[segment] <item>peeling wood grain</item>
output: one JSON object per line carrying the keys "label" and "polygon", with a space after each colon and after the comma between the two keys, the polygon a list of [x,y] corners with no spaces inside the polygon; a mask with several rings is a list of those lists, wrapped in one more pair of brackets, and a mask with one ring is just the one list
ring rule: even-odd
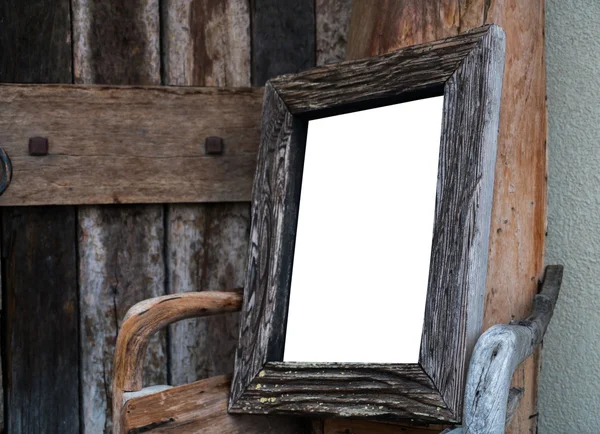
{"label": "peeling wood grain", "polygon": [[[246,261],[249,225],[249,204],[210,204],[196,207],[185,205],[174,205],[169,208],[168,229],[169,293],[183,292],[193,290],[219,290],[243,286],[243,272]],[[170,329],[170,347],[171,373],[170,384],[176,385],[188,383],[200,379],[233,372],[233,361],[238,335],[238,313],[216,317],[188,320],[173,325]]]}
{"label": "peeling wood grain", "polygon": [[162,19],[164,28],[163,41],[164,83],[171,85],[196,86],[249,86],[250,62],[250,30],[249,7],[247,0],[167,0],[162,7],[163,11]]}
{"label": "peeling wood grain", "polygon": [[[147,206],[82,207],[79,211],[78,225],[79,235],[79,276],[81,296],[82,386],[84,433],[111,433],[111,407],[110,398],[112,355],[120,319],[132,304],[147,298],[165,293],[165,275],[163,206]],[[87,84],[96,83],[117,84],[160,85],[159,0],[139,0],[124,2],[117,0],[73,0],[74,58],[75,82]],[[147,384],[166,383],[166,343],[164,333],[157,336],[149,349],[145,372]],[[88,334],[89,326],[98,326]]]}
{"label": "peeling wood grain", "polygon": [[[191,1],[169,0],[163,6],[163,20],[165,28],[163,40],[164,82],[171,85],[250,86],[250,12],[247,0],[195,0]],[[192,291],[218,290],[242,286],[246,261],[249,226],[249,203],[237,203],[168,206],[167,229],[168,293]],[[170,384],[178,385],[213,376],[231,373],[238,331],[238,313],[209,318],[201,318],[178,322],[170,327]],[[255,165],[262,97],[256,104],[245,107],[241,113],[223,121],[226,126],[236,125],[243,117],[256,119],[252,134],[246,134],[245,145],[252,152],[245,155],[248,159],[247,170],[248,178],[234,188],[239,200],[248,201]],[[227,181],[238,179],[232,164],[222,172]],[[234,196],[219,201],[232,201]],[[226,153],[232,146],[226,143]],[[192,192],[198,188],[187,188]],[[257,91],[253,95],[263,95]]]}
{"label": "peeling wood grain", "polygon": [[347,37],[350,20],[351,6],[352,0],[316,0],[316,15],[315,19],[316,25],[316,65],[323,65],[342,61],[346,58]]}
{"label": "peeling wood grain", "polygon": [[[118,332],[126,312],[134,303],[164,294],[164,258],[163,210],[162,206],[142,207],[137,206],[111,207],[82,207],[79,211],[79,278],[81,290],[80,303],[82,354],[82,380],[84,427],[85,432],[110,433],[111,386],[113,369],[113,356]],[[144,372],[146,384],[166,384],[166,355],[164,334],[158,334],[150,340]]]}
{"label": "peeling wood grain", "polygon": [[[0,198],[0,206],[16,205],[194,202],[219,201],[249,201],[258,143],[262,90],[246,88],[221,89],[209,88],[85,86],[58,86],[0,85],[0,102],[4,108],[0,120],[0,143],[10,156],[13,166],[13,178],[10,186]],[[28,138],[36,136],[46,137],[49,141],[49,155],[41,157],[30,156],[27,148]],[[224,137],[225,152],[220,156],[205,155],[204,139],[212,135]]]}
{"label": "peeling wood grain", "polygon": [[130,84],[141,85],[160,84],[160,54],[159,5],[158,0],[131,0],[127,1],[115,0],[72,0],[73,18],[73,54],[75,83],[116,84]]}
{"label": "peeling wood grain", "polygon": [[[79,367],[77,331],[77,299],[75,211],[72,207],[39,207],[34,209],[18,208],[2,209],[3,287],[2,359],[3,383],[7,390],[0,391],[5,408],[0,404],[0,431],[10,433],[44,432],[50,434],[76,434],[80,430]],[[70,5],[68,0],[34,0],[26,2],[19,0],[8,0],[0,2],[0,82],[72,83]]]}

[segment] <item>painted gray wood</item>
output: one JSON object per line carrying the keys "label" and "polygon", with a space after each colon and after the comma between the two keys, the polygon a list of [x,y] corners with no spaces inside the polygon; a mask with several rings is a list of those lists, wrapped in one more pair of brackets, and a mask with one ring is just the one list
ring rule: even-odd
{"label": "painted gray wood", "polygon": [[[406,49],[371,59],[348,62],[274,79],[266,84],[260,149],[253,191],[249,256],[235,373],[229,407],[230,412],[304,414],[456,422],[461,420],[465,372],[469,355],[481,326],[496,146],[504,55],[504,32],[493,24],[460,36]],[[327,364],[282,363],[282,359],[306,134],[307,120],[333,113],[341,113],[435,95],[445,94],[431,269],[419,365],[353,365],[353,382],[344,377],[351,366]]]}
{"label": "painted gray wood", "polygon": [[487,330],[478,340],[470,364],[466,387],[463,422],[463,426],[445,431],[445,434],[503,434],[512,414],[516,409],[523,393],[523,389],[513,388],[509,390],[511,381],[515,368],[534,352],[535,348],[542,340],[552,316],[558,297],[562,280],[563,268],[560,264],[546,267],[544,279],[540,293],[535,296],[532,313],[526,320],[513,322],[507,325],[496,325]]}

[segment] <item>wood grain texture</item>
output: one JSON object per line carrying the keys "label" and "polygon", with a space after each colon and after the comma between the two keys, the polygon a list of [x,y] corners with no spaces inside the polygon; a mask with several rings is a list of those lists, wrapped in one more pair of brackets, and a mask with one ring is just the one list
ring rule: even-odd
{"label": "wood grain texture", "polygon": [[[458,4],[460,31],[486,23],[497,23],[503,27],[507,35],[507,57],[504,80],[492,219],[484,328],[526,315],[535,291],[535,282],[542,270],[546,204],[546,124],[544,34],[544,0],[532,2],[520,0],[501,1],[459,0]],[[398,30],[407,26],[407,22],[421,23],[413,28],[432,26],[448,31],[444,36],[455,35],[453,28],[430,14],[395,15],[394,3],[414,3],[380,1],[377,8],[372,1],[354,0],[348,47],[349,58],[353,59],[370,56],[424,41],[418,33],[404,34]],[[536,394],[539,357],[536,353],[516,369],[514,384],[525,388],[525,395],[511,425],[507,429],[507,433],[534,433],[537,425]],[[439,0],[435,2],[440,9],[446,2]],[[422,432],[412,429],[397,432]],[[415,12],[421,2],[415,1]],[[447,10],[457,10],[451,4]]]}
{"label": "wood grain texture", "polygon": [[112,412],[113,430],[116,434],[122,432],[120,424],[122,420],[121,414],[123,403],[123,392],[137,392],[142,389],[145,364],[146,353],[153,336],[168,325],[181,320],[189,318],[238,311],[241,303],[241,294],[237,292],[195,292],[184,294],[176,294],[158,297],[142,301],[131,307],[125,316],[117,339],[114,357],[114,374],[112,380]]}
{"label": "wood grain texture", "polygon": [[[5,408],[0,410],[0,424],[4,433],[79,433],[79,369],[77,333],[77,286],[76,267],[75,210],[71,207],[39,207],[35,209],[6,209],[2,211],[2,272],[3,312],[2,335],[3,377]],[[0,3],[0,82],[72,83],[70,8],[68,0],[49,1],[45,0],[8,0]]]}
{"label": "wood grain texture", "polygon": [[[111,433],[110,411],[111,407],[111,386],[113,371],[113,356],[118,332],[125,314],[130,307],[139,301],[164,294],[165,273],[163,252],[164,248],[163,208],[159,206],[148,207],[130,206],[112,207],[83,207],[79,209],[78,229],[79,233],[79,279],[81,291],[80,301],[83,419],[85,432]],[[166,343],[164,334],[158,334],[152,339],[149,345],[145,367],[145,377],[147,384],[166,384]]]}
{"label": "wood grain texture", "polygon": [[240,415],[227,415],[227,401],[230,385],[230,378],[226,376],[218,376],[182,386],[169,389],[152,396],[131,399],[126,402],[124,410],[126,421],[123,425],[124,432],[141,432],[145,429],[152,427],[151,433],[205,434],[306,434],[306,422],[298,421],[287,417]]}
{"label": "wood grain texture", "polygon": [[162,7],[164,84],[184,86],[222,86],[237,87],[250,85],[250,14],[247,0],[167,0]]}
{"label": "wood grain texture", "polygon": [[[148,206],[81,207],[78,218],[79,242],[80,322],[82,349],[82,389],[84,432],[97,433],[111,433],[111,408],[112,361],[115,342],[121,319],[128,308],[138,301],[163,294],[165,290],[164,206]],[[141,85],[161,85],[160,68],[160,47],[159,0],[139,0],[124,2],[117,0],[74,0],[72,4],[74,41],[73,52],[75,81],[82,84]],[[144,377],[149,384],[166,384],[167,358],[165,333],[161,333],[150,343]]]}
{"label": "wood grain texture", "polygon": [[[242,323],[230,409],[234,412],[278,413],[368,417],[380,419],[415,419],[423,422],[460,420],[465,373],[469,355],[481,326],[485,281],[495,157],[504,56],[504,32],[497,26],[486,26],[469,34],[422,46],[409,48],[382,58],[344,63],[271,80],[266,87],[259,160],[253,193],[251,242]],[[348,380],[349,366],[278,363],[282,360],[289,293],[305,141],[306,119],[332,106],[351,111],[356,101],[390,102],[372,91],[378,88],[377,76],[386,74],[380,86],[391,99],[420,87],[419,77],[430,86],[443,86],[445,97],[429,285],[419,365],[386,365],[392,372],[379,365],[359,364],[361,381],[350,379],[347,388],[339,385]],[[448,72],[444,59],[458,58],[455,72]],[[396,391],[376,390],[378,382],[396,385]],[[369,401],[378,403],[371,408]]]}
{"label": "wood grain texture", "polygon": [[[293,117],[272,86],[266,84],[262,118],[261,138],[253,189],[250,241],[244,291],[245,304],[240,320],[241,324],[230,403],[230,410],[269,359],[274,348],[280,353],[284,338],[285,320],[289,293],[280,284],[279,278],[287,274],[283,270],[291,268],[291,259],[283,254],[293,252],[293,247],[282,243],[283,231],[295,233],[295,218],[300,189],[300,182],[293,183],[294,177],[288,176],[292,167],[302,167],[303,154],[299,154],[302,145],[292,138]],[[283,250],[274,255],[270,247],[283,246]]]}
{"label": "wood grain texture", "polygon": [[[164,28],[163,45],[164,83],[173,85],[250,86],[250,14],[248,2],[244,0],[216,1],[197,0],[189,1],[168,1],[162,8]],[[172,293],[242,287],[246,261],[249,226],[249,203],[240,203],[187,205],[180,204],[168,206],[167,227],[168,292]],[[176,385],[189,383],[199,379],[233,372],[233,361],[238,332],[238,313],[178,322],[170,326],[170,384]],[[253,133],[247,135],[245,153],[249,178],[235,188],[236,195],[247,192],[248,196],[241,198],[249,201],[251,184],[256,164],[256,153],[259,137],[259,121],[262,94],[258,89],[252,93],[261,98],[231,119],[221,119],[226,127],[238,125],[245,116],[256,120]],[[223,165],[224,175],[228,181],[239,179],[234,166]],[[217,157],[221,161],[233,150],[231,138],[227,144],[227,135],[222,135],[226,142],[225,155]],[[189,191],[198,192],[199,188],[188,188]],[[233,196],[219,201],[233,201]],[[208,179],[211,183],[216,179],[212,176]]]}
{"label": "wood grain texture", "polygon": [[493,325],[478,340],[470,365],[465,394],[465,404],[463,426],[447,432],[454,434],[505,434],[505,424],[510,420],[509,410],[515,410],[515,404],[521,400],[523,390],[518,388],[509,389],[514,369],[533,353],[542,340],[551,319],[558,297],[562,280],[563,266],[547,266],[540,293],[535,296],[532,313],[524,320],[512,322],[508,325]]}
{"label": "wood grain texture", "polygon": [[504,67],[505,33],[497,26],[491,26],[478,45],[461,64],[445,85],[440,155],[429,283],[420,353],[420,361],[424,369],[433,380],[447,405],[454,410],[456,418],[460,418],[463,401],[463,390],[469,358],[482,327],[486,278],[488,245],[490,229],[502,80]]}
{"label": "wood grain texture", "polygon": [[79,433],[79,367],[77,329],[77,293],[75,235],[75,213],[73,208],[11,208],[3,211],[3,252],[5,305],[4,318],[6,385],[7,433]]}
{"label": "wood grain texture", "polygon": [[384,99],[388,104],[405,94],[420,92],[432,89],[439,94],[444,84],[469,54],[476,47],[487,28],[482,27],[456,37],[426,44],[409,47],[371,59],[347,61],[340,64],[315,68],[305,72],[293,75],[283,75],[270,81],[284,101],[292,114],[297,115],[324,110],[334,110],[339,107],[370,103],[379,106]]}
{"label": "wood grain texture", "polygon": [[[10,186],[0,198],[0,205],[140,203],[229,201],[249,201],[259,135],[259,121],[262,90],[165,87],[138,88],[134,87],[111,87],[0,85],[0,103],[5,107],[0,122],[0,141],[10,157],[13,165],[13,179]],[[44,136],[49,139],[49,155],[40,157],[29,156],[27,144],[29,137]],[[225,146],[224,155],[205,155],[204,139],[212,135],[223,137]]]}
{"label": "wood grain texture", "polygon": [[7,83],[72,83],[72,74],[70,4],[69,0],[5,0],[0,3],[0,17],[2,24],[0,28],[0,82]]}
{"label": "wood grain texture", "polygon": [[[546,226],[547,162],[547,136],[544,1],[507,0],[484,2],[484,14],[486,22],[496,22],[507,32],[507,60],[504,79],[494,202],[492,220],[484,328],[528,315],[537,289],[536,283],[542,277]],[[538,351],[515,370],[513,386],[524,388],[525,392],[519,408],[507,430],[507,434],[535,433],[537,428],[537,382],[540,358]]]}
{"label": "wood grain texture", "polygon": [[[396,365],[392,364],[359,364],[268,362],[253,380],[248,387],[230,410],[236,413],[265,414],[272,413],[280,414],[370,418],[378,420],[415,419],[422,423],[444,420],[453,420],[454,414],[446,405],[437,390],[435,385],[419,364]],[[433,414],[426,410],[434,408]]]}
{"label": "wood grain texture", "polygon": [[[167,258],[169,262],[169,293],[176,293],[194,290],[217,290],[243,286],[243,270],[246,263],[249,221],[249,204],[207,204],[198,206],[178,205],[169,206]],[[233,363],[238,334],[238,313],[215,317],[193,319],[176,323],[170,327],[170,384],[177,385],[189,383],[199,379],[233,372]]]}
{"label": "wood grain texture", "polygon": [[158,0],[132,0],[125,2],[118,0],[72,0],[73,18],[73,51],[75,83],[116,84],[148,85],[160,83],[160,50],[159,5]]}
{"label": "wood grain texture", "polygon": [[315,6],[314,1],[308,1],[300,2],[292,0],[253,0],[251,5],[252,27],[252,84],[260,86],[264,85],[266,81],[281,74],[294,73],[308,69],[315,65]]}
{"label": "wood grain texture", "polygon": [[346,57],[347,37],[350,20],[351,6],[352,0],[316,0],[315,6],[316,42],[316,65],[323,65],[343,61]]}

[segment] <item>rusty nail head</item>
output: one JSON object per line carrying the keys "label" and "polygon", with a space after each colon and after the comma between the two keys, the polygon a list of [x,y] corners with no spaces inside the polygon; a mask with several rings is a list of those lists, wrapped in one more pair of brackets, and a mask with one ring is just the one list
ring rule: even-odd
{"label": "rusty nail head", "polygon": [[44,156],[48,154],[48,139],[41,137],[33,137],[29,139],[29,155],[34,156]]}
{"label": "rusty nail head", "polygon": [[223,153],[223,138],[216,136],[208,136],[205,141],[205,150],[206,154],[214,155],[218,155]]}

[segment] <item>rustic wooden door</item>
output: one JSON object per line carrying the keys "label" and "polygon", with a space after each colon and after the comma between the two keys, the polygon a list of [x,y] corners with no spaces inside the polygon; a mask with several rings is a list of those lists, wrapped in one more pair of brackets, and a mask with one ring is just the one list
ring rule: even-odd
{"label": "rustic wooden door", "polygon": [[[184,204],[12,207],[2,208],[2,257],[4,428],[8,433],[110,433],[110,389],[114,343],[122,317],[131,305],[146,298],[179,291],[222,289],[242,286],[248,238],[249,203],[196,203]],[[261,86],[271,76],[306,69],[317,64],[343,59],[350,1],[200,0],[5,0],[0,5],[0,82],[138,85]],[[149,349],[145,375],[146,384],[181,384],[197,379],[230,372],[237,335],[236,315],[221,318],[183,322],[155,339]]]}

